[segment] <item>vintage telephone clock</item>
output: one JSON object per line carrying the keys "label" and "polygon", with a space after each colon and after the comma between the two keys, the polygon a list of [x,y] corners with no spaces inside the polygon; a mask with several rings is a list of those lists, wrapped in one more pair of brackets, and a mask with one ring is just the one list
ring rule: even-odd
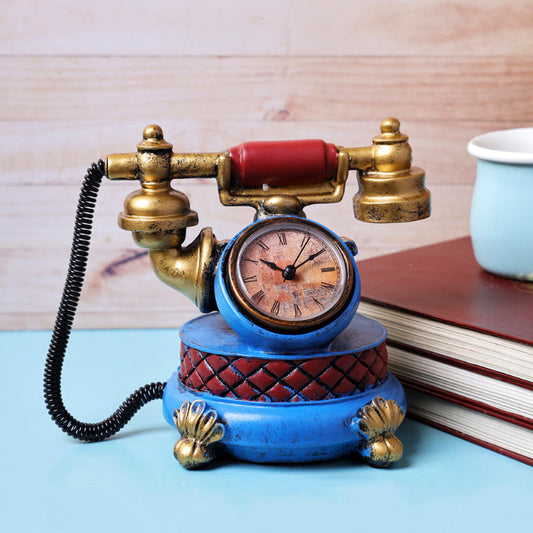
{"label": "vintage telephone clock", "polygon": [[[199,467],[220,453],[255,462],[298,462],[333,459],[356,451],[373,465],[387,466],[401,458],[403,446],[394,433],[404,417],[406,402],[401,384],[387,371],[386,330],[379,323],[356,314],[360,293],[360,279],[354,258],[357,246],[304,215],[305,206],[316,203],[336,203],[342,199],[349,170],[358,170],[359,191],[354,198],[355,217],[368,222],[403,222],[429,217],[429,192],[424,185],[424,171],[411,166],[411,149],[396,119],[386,119],[370,147],[343,148],[317,140],[244,143],[224,153],[174,153],[157,125],[147,127],[136,154],[114,154],[89,169],[80,196],[69,273],[52,338],[45,371],[45,398],[50,415],[65,432],[83,441],[103,440],[120,430],[140,407],[152,399],[162,398],[164,418],[182,434],[173,451],[177,459],[187,468]],[[154,270],[161,280],[190,297],[203,314],[181,327],[180,366],[166,383],[153,383],[136,391],[105,421],[90,425],[74,419],[63,405],[60,385],[62,365],[86,267],[94,202],[103,175],[111,179],[140,180],[141,188],[127,197],[118,224],[131,232],[137,245],[148,249]],[[246,205],[256,209],[255,220],[228,242],[218,242],[209,228],[204,228],[193,242],[183,248],[187,228],[199,222],[185,195],[171,187],[171,181],[197,177],[216,177],[221,203],[227,206]]]}

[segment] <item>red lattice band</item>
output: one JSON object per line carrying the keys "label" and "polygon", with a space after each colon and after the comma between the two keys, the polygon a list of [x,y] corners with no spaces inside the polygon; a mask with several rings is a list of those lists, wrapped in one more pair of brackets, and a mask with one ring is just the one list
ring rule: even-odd
{"label": "red lattice band", "polygon": [[273,402],[291,402],[324,400],[357,394],[380,383],[386,376],[387,354],[385,342],[375,347],[355,353],[309,359],[282,360],[278,359],[264,359],[206,353],[181,343],[181,364],[179,376],[184,385],[197,391],[206,392],[218,396],[252,401]]}

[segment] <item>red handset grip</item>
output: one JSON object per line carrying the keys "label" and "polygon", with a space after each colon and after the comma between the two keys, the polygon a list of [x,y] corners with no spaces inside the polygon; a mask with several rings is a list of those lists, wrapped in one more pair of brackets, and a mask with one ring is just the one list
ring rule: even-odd
{"label": "red handset grip", "polygon": [[337,164],[337,149],[335,145],[321,140],[298,140],[294,141],[256,141],[246,142],[229,149],[231,161],[231,173],[243,186],[260,186],[267,184],[272,186],[281,185],[285,186],[300,185],[323,182],[331,178],[335,175]]}

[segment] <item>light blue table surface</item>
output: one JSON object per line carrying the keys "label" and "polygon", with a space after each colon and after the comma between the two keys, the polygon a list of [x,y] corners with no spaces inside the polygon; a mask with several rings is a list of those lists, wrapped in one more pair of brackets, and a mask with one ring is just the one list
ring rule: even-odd
{"label": "light blue table surface", "polygon": [[[42,375],[50,334],[46,332],[0,332],[2,431],[0,440],[1,486],[0,532],[121,532],[154,531],[285,532],[389,531],[430,532],[510,532],[533,531],[533,468],[407,419],[397,431],[406,448],[402,460],[389,470],[374,469],[354,458],[313,465],[257,465],[225,460],[203,471],[186,471],[173,459],[172,447],[180,435],[163,421],[159,400],[147,405],[116,438],[97,444],[80,443],[64,435],[47,416],[42,396]],[[67,407],[79,419],[95,422],[108,416],[133,390],[150,381],[165,381],[177,365],[178,332],[169,330],[74,331],[64,367],[64,396]]]}

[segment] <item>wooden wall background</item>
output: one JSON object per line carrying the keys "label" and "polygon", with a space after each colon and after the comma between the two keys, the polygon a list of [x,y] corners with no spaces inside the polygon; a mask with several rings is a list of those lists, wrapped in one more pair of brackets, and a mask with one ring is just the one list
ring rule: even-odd
{"label": "wooden wall background", "polygon": [[[94,0],[90,2],[21,0],[4,7],[0,21],[0,140],[1,204],[0,325],[3,329],[51,328],[65,277],[76,200],[84,170],[95,160],[113,152],[134,151],[146,124],[159,123],[176,151],[219,151],[245,140],[317,137],[346,146],[368,145],[384,117],[397,116],[410,139],[416,165],[425,168],[433,199],[433,217],[425,221],[395,226],[372,225],[354,221],[350,200],[356,190],[354,175],[343,205],[311,207],[307,213],[357,241],[363,258],[469,234],[468,218],[476,164],[466,151],[468,139],[485,131],[530,125],[533,121],[533,3],[529,0],[453,0],[328,0],[186,0],[169,2],[161,0]],[[104,181],[100,195],[87,281],[76,323],[77,327],[174,327],[196,314],[193,304],[155,279],[145,254],[135,247],[129,233],[119,230],[115,221],[125,195],[137,185]],[[182,186],[200,216],[200,226],[213,226],[218,239],[229,238],[252,219],[249,208],[230,209],[219,206],[214,181],[195,181]]]}

